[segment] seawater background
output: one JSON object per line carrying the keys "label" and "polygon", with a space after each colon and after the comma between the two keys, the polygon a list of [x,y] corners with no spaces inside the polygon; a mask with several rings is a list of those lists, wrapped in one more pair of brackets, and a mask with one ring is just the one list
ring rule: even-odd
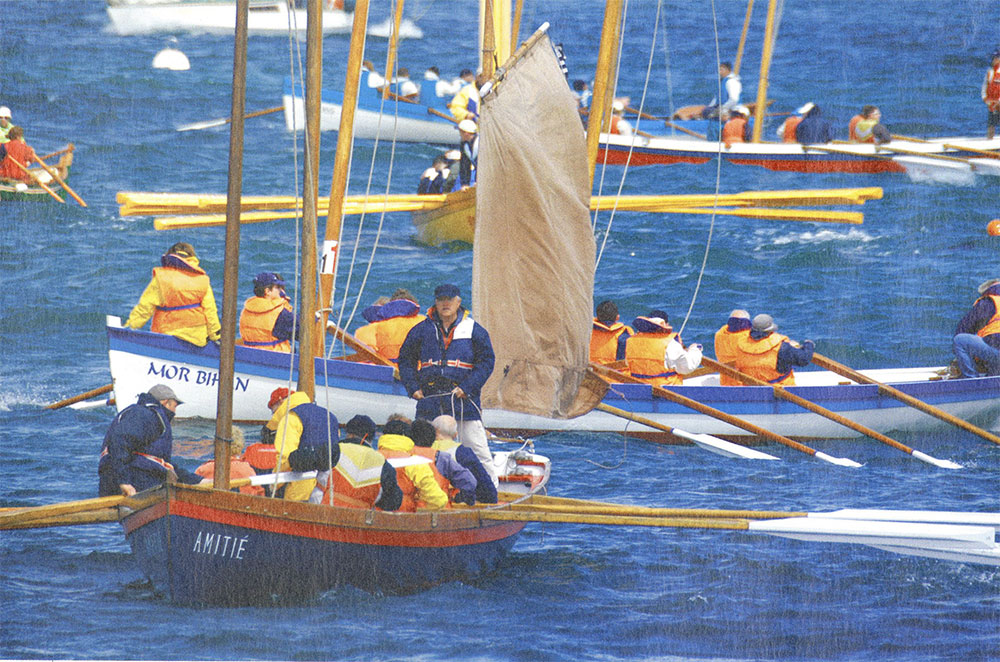
{"label": "seawater background", "polygon": [[[117,525],[3,533],[0,658],[269,659],[693,659],[996,660],[1000,643],[1000,573],[989,567],[897,556],[866,547],[812,544],[725,532],[529,525],[498,573],[471,584],[449,584],[413,597],[382,597],[342,588],[298,608],[194,609],[172,607],[145,587]],[[223,230],[156,233],[149,218],[119,218],[114,193],[123,190],[225,192],[228,129],[177,133],[178,124],[229,115],[232,48],[230,35],[177,35],[193,67],[185,73],[152,70],[152,56],[167,44],[166,35],[116,37],[100,1],[18,2],[0,4],[0,97],[41,153],[75,141],[77,160],[71,184],[91,205],[3,204],[0,208],[0,333],[6,350],[0,366],[0,447],[5,448],[0,506],[35,505],[94,496],[96,456],[111,409],[44,411],[42,405],[109,382],[103,316],[128,313],[162,250],[179,239],[193,242],[221,297]],[[999,272],[1000,240],[985,235],[985,223],[1000,214],[998,180],[956,185],[891,176],[799,175],[723,166],[720,191],[882,185],[885,199],[867,204],[863,226],[716,219],[702,283],[683,336],[706,344],[732,307],[771,312],[791,337],[812,337],[821,352],[857,367],[941,364],[948,361],[953,324],[975,297],[975,285]],[[866,462],[860,470],[839,469],[772,446],[782,463],[743,463],[687,447],[655,446],[614,436],[554,434],[537,439],[536,449],[554,458],[553,494],[655,505],[810,510],[855,506],[996,511],[1000,450],[965,434],[942,429],[901,441],[966,466],[963,471],[939,471],[872,441],[815,443],[819,449]],[[975,135],[985,131],[979,88],[988,53],[1000,43],[1000,6],[991,1],[845,3],[820,0],[785,6],[768,95],[780,111],[814,100],[841,126],[865,103],[877,103],[894,132],[909,135]],[[627,318],[663,306],[678,326],[692,302],[710,229],[710,218],[621,214],[615,218],[597,277],[595,299],[614,297]],[[656,114],[713,97],[715,60],[710,2],[665,3],[646,111]],[[452,279],[468,292],[472,252],[418,246],[407,215],[387,216],[361,305],[404,285],[428,304],[434,283]],[[408,2],[406,14],[422,27],[426,37],[401,44],[401,62],[417,74],[435,63],[449,76],[474,62],[474,2]],[[244,191],[248,194],[290,193],[294,185],[293,139],[277,114],[247,121]],[[592,77],[603,6],[598,2],[526,3],[522,35],[545,19],[566,51],[572,78]],[[286,220],[242,228],[241,299],[258,270],[294,273],[295,228]],[[277,106],[289,64],[287,38],[250,39],[247,110]],[[619,90],[639,106],[656,6],[648,2],[630,6]],[[716,184],[716,165],[631,168],[623,188],[629,192],[712,192]],[[405,144],[395,150],[390,190],[408,193],[439,147]],[[210,423],[186,422],[176,425],[177,451],[192,466],[209,455]],[[735,53],[745,3],[717,3],[723,60]],[[743,67],[746,95],[755,95],[763,10],[759,6]],[[326,85],[341,85],[348,39],[325,38]],[[358,246],[360,270],[375,240],[377,219],[368,219],[356,243],[356,220],[345,231],[345,255]],[[350,192],[364,191],[374,144],[358,142]],[[375,157],[373,191],[384,190],[391,157],[384,143]],[[328,191],[335,133],[324,134],[322,192]],[[608,168],[603,190],[614,192],[623,169]],[[386,41],[371,40],[367,56],[384,61]],[[372,17],[385,19],[390,9],[378,1]],[[356,271],[348,304],[358,297]]]}

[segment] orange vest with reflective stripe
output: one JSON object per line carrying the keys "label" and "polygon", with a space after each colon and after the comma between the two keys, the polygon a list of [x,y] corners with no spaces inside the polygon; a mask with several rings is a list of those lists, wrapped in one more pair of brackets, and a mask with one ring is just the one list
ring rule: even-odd
{"label": "orange vest with reflective stripe", "polygon": [[1000,334],[1000,296],[994,295],[987,295],[993,301],[995,308],[995,312],[993,316],[986,325],[977,332],[978,337],[984,338],[989,335]]}
{"label": "orange vest with reflective stripe", "polygon": [[741,371],[758,379],[785,386],[794,385],[794,374],[792,370],[783,375],[777,372],[776,366],[780,346],[788,337],[773,332],[768,336],[759,340],[752,339],[748,333],[745,337],[740,338],[737,343],[738,353],[736,357],[736,367]]}
{"label": "orange vest with reflective stripe", "polygon": [[667,345],[678,335],[674,332],[666,333],[640,333],[633,334],[626,342],[626,359],[631,375],[647,383],[657,386],[682,384],[683,380],[676,372],[668,371],[664,364]]}
{"label": "orange vest with reflective stripe", "polygon": [[[714,347],[717,360],[722,363],[728,364],[732,364],[736,362],[739,351],[738,344],[741,338],[747,338],[751,329],[745,329],[735,332],[729,332],[728,324],[723,326],[715,333],[714,343]],[[732,377],[730,377],[720,372],[720,384],[727,386],[742,385],[742,382]]]}
{"label": "orange vest with reflective stripe", "polygon": [[394,317],[379,321],[375,328],[376,346],[380,355],[395,362],[398,358],[400,348],[410,329],[425,318],[421,313],[407,316]]}
{"label": "orange vest with reflective stripe", "polygon": [[617,359],[617,347],[620,336],[627,331],[632,334],[634,330],[620,322],[614,322],[609,326],[602,323],[595,318],[593,322],[592,334],[590,342],[590,361],[602,364],[614,363]]}
{"label": "orange vest with reflective stripe", "polygon": [[255,296],[247,300],[240,317],[240,335],[245,346],[276,351],[291,352],[291,341],[278,341],[272,334],[273,327],[278,317],[283,310],[292,310],[284,299],[270,299]]}
{"label": "orange vest with reflective stripe", "polygon": [[340,459],[331,472],[325,488],[322,503],[331,504],[331,489],[333,505],[359,508],[372,508],[379,497],[381,489],[381,474],[385,459],[383,455],[362,445],[346,442],[340,444]]}
{"label": "orange vest with reflective stripe", "polygon": [[850,119],[848,127],[849,133],[849,140],[856,142],[860,142],[860,139],[857,134],[856,130],[857,124],[865,118],[859,113]]}
{"label": "orange vest with reflective stripe", "polygon": [[204,272],[198,273],[170,267],[155,267],[153,271],[153,277],[156,281],[162,298],[162,304],[157,306],[152,318],[151,331],[168,334],[181,329],[196,327],[207,327],[205,313],[201,304],[210,286],[209,277]]}

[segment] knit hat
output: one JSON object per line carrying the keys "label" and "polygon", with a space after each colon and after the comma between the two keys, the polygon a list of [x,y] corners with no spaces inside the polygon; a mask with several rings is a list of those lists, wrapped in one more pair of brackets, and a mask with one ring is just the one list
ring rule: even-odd
{"label": "knit hat", "polygon": [[268,409],[272,408],[290,395],[293,391],[289,391],[289,389],[283,387],[279,387],[272,392],[268,404]]}

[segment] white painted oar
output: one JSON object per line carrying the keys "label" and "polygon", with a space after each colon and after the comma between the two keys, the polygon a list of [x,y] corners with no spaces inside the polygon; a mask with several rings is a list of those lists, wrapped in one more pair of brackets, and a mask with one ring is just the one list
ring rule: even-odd
{"label": "white painted oar", "polygon": [[943,524],[953,524],[983,526],[991,526],[996,531],[1000,531],[1000,513],[985,513],[923,510],[855,509],[842,509],[837,511],[818,513],[809,513],[807,517],[816,518],[879,521],[915,522]]}
{"label": "white painted oar", "polygon": [[[180,132],[210,128],[224,125],[233,121],[229,117],[197,122],[180,126],[176,130]],[[284,106],[280,106],[252,112],[244,115],[243,119],[247,119],[260,116],[267,114],[279,112],[283,110]]]}
{"label": "white painted oar", "polygon": [[829,455],[820,451],[817,451],[814,456],[818,459],[840,466],[852,468],[858,468],[864,465],[848,458],[844,458],[832,456]]}
{"label": "white painted oar", "polygon": [[811,517],[750,521],[748,531],[811,542],[830,542],[863,544],[907,554],[935,557],[970,562],[1000,565],[1000,546],[996,545],[994,530],[992,526],[975,526],[910,522],[854,520]]}
{"label": "white painted oar", "polygon": [[78,402],[68,405],[69,409],[80,410],[93,409],[108,406],[108,399],[100,399],[98,400],[94,400]]}
{"label": "white painted oar", "polygon": [[702,448],[709,451],[726,457],[746,459],[779,460],[780,458],[766,453],[721,439],[704,433],[694,434],[672,427],[672,434],[690,441]]}

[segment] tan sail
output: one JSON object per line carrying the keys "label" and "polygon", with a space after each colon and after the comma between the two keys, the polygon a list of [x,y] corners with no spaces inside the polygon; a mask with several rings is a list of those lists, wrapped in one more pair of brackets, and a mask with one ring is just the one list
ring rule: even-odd
{"label": "tan sail", "polygon": [[490,333],[497,359],[495,370],[482,393],[482,405],[556,418],[569,418],[586,412],[595,406],[603,394],[602,386],[591,389],[586,381],[590,338],[595,244],[588,213],[590,196],[585,137],[572,94],[561,71],[547,36],[541,37],[509,68],[501,81],[483,99],[478,162],[477,204],[472,283],[474,314]]}

